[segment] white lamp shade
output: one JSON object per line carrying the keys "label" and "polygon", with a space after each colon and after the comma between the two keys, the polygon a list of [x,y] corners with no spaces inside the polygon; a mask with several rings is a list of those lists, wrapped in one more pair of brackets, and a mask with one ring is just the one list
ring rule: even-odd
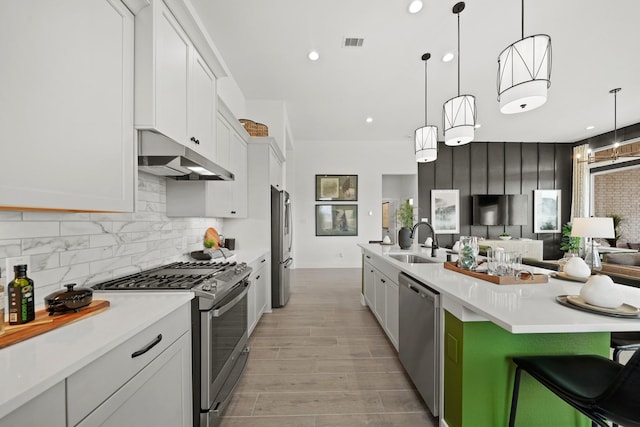
{"label": "white lamp shade", "polygon": [[615,238],[615,233],[613,219],[609,217],[591,217],[587,218],[574,218],[572,224],[571,236],[574,237],[609,238]]}
{"label": "white lamp shade", "polygon": [[498,97],[501,113],[506,114],[512,114],[529,111],[542,106],[547,100],[547,94],[550,83],[551,61],[551,38],[547,35],[534,35],[520,40],[514,43],[501,52],[498,58]]}
{"label": "white lamp shade", "polygon": [[415,130],[415,154],[417,162],[431,162],[437,159],[437,126],[425,126]]}
{"label": "white lamp shade", "polygon": [[462,95],[451,99],[446,102],[443,107],[443,122],[445,144],[451,146],[456,146],[465,144],[470,142],[474,139],[476,118],[476,112],[475,97],[472,95]]}

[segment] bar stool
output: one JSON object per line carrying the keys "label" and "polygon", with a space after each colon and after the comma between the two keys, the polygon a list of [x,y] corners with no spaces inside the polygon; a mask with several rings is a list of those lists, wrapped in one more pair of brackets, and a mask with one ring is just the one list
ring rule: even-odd
{"label": "bar stool", "polygon": [[592,420],[592,426],[608,427],[607,420],[627,427],[640,427],[640,392],[640,351],[636,351],[625,366],[605,357],[594,355],[571,355],[529,356],[513,357],[516,368],[509,423],[510,427],[515,425],[521,373],[523,370],[567,403]]}
{"label": "bar stool", "polygon": [[635,351],[640,349],[640,332],[611,332],[611,338],[610,345],[613,350],[613,359],[617,362],[619,362],[619,356],[622,351]]}

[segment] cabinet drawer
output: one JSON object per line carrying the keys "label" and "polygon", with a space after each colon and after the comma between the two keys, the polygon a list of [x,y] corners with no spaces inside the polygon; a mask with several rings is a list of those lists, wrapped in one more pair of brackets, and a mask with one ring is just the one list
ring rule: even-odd
{"label": "cabinet drawer", "polygon": [[166,349],[190,328],[190,304],[185,304],[153,325],[147,328],[74,374],[67,378],[67,399],[68,421],[69,425],[75,425],[90,413]]}

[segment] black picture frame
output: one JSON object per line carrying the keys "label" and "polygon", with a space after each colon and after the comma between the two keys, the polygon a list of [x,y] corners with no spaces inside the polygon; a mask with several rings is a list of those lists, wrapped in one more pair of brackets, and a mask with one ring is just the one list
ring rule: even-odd
{"label": "black picture frame", "polygon": [[318,204],[315,208],[315,220],[316,236],[358,236],[358,204]]}
{"label": "black picture frame", "polygon": [[316,186],[315,201],[358,201],[358,175],[328,175],[315,175],[315,182]]}

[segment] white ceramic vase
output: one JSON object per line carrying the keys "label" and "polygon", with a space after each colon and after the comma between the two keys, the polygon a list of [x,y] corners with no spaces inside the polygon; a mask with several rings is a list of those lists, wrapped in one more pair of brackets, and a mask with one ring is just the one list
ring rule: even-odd
{"label": "white ceramic vase", "polygon": [[613,281],[609,276],[603,275],[596,275],[591,277],[581,289],[580,296],[588,303],[592,305],[611,309],[619,307],[623,304],[623,297],[621,292],[615,285]]}

